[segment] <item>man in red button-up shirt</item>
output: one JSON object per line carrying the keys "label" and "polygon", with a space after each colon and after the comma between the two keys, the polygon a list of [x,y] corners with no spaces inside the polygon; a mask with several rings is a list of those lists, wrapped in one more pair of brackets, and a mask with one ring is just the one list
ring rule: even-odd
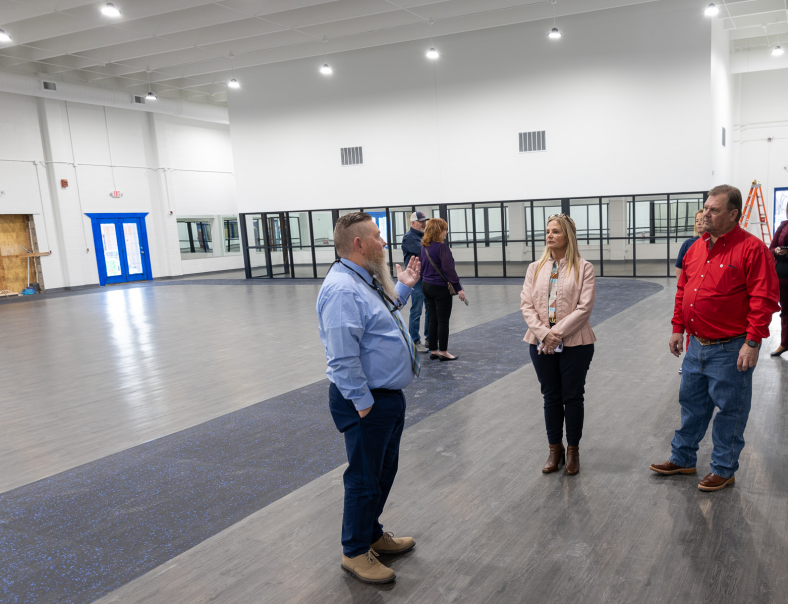
{"label": "man in red button-up shirt", "polygon": [[661,464],[651,464],[651,470],[663,474],[695,474],[698,445],[704,436],[715,407],[719,409],[712,428],[713,446],[711,472],[697,485],[704,491],[720,490],[733,482],[744,440],[743,435],[751,406],[752,375],[757,362],[761,340],[768,336],[772,314],[778,310],[778,280],[768,248],[757,238],[739,227],[738,222],[742,209],[741,191],[734,187],[722,185],[711,190],[704,205],[704,235],[690,247],[684,258],[676,295],[670,351],[678,357],[683,350],[683,331],[692,335],[682,367],[682,379],[679,397],[682,425],[674,434],[671,459]]}

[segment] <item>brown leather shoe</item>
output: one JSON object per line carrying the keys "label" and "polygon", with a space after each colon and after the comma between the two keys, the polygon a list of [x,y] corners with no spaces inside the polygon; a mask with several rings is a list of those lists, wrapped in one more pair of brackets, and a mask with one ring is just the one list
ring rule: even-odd
{"label": "brown leather shoe", "polygon": [[412,549],[415,545],[414,539],[410,537],[395,538],[391,532],[384,532],[380,539],[371,545],[371,549],[377,553],[383,555],[391,555],[404,553]]}
{"label": "brown leather shoe", "polygon": [[665,475],[682,474],[695,474],[697,471],[695,467],[682,467],[674,464],[669,461],[657,464],[651,464],[650,469],[655,472]]}
{"label": "brown leather shoe", "polygon": [[569,475],[573,475],[578,473],[580,469],[579,454],[579,446],[567,446],[567,454],[566,459],[565,474]]}
{"label": "brown leather shoe", "polygon": [[378,555],[374,550],[370,549],[367,553],[351,558],[342,555],[341,568],[346,572],[363,583],[376,584],[387,583],[395,580],[395,575],[394,571],[384,565],[377,560]]}
{"label": "brown leather shoe", "polygon": [[549,445],[549,456],[542,470],[543,473],[551,473],[556,471],[561,465],[565,463],[565,451],[563,443],[555,445]]}
{"label": "brown leather shoe", "polygon": [[710,492],[713,491],[718,491],[735,482],[735,477],[731,477],[727,479],[721,477],[713,473],[710,473],[704,477],[698,485],[699,490]]}

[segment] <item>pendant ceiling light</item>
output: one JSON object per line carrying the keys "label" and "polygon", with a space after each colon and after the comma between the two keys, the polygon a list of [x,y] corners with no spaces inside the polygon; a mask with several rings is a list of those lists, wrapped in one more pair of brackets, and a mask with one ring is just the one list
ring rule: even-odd
{"label": "pendant ceiling light", "polygon": [[319,70],[321,74],[326,75],[330,75],[333,73],[333,69],[330,67],[328,63],[326,63]]}
{"label": "pendant ceiling light", "polygon": [[119,17],[121,14],[118,8],[112,3],[106,3],[106,5],[101,8],[101,12],[106,16],[113,17]]}
{"label": "pendant ceiling light", "polygon": [[426,54],[426,57],[432,60],[438,59],[440,55],[439,54],[437,50],[433,47],[428,50]]}
{"label": "pendant ceiling light", "polygon": [[559,39],[563,36],[557,27],[556,18],[556,7],[558,0],[549,0],[552,6],[553,16],[553,27],[548,35],[549,38],[554,40]]}
{"label": "pendant ceiling light", "polygon": [[784,50],[778,45],[772,51],[772,56],[781,56],[784,54]]}
{"label": "pendant ceiling light", "polygon": [[714,3],[710,3],[704,12],[705,15],[711,17],[715,16],[719,14],[719,9]]}
{"label": "pendant ceiling light", "polygon": [[146,70],[147,75],[149,84],[149,91],[145,97],[146,100],[154,101],[157,100],[157,96],[153,93],[152,88],[150,81],[150,69]]}
{"label": "pendant ceiling light", "polygon": [[11,39],[9,35],[2,29],[0,29],[0,42],[11,42]]}
{"label": "pendant ceiling light", "polygon": [[234,76],[234,64],[233,60],[235,55],[231,52],[229,56],[231,63],[231,73],[232,77],[228,83],[228,87],[231,88],[236,89],[240,88],[240,84]]}

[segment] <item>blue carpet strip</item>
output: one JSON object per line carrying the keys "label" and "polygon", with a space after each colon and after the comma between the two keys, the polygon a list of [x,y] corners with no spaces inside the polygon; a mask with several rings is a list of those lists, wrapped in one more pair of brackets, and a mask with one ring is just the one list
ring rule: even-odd
{"label": "blue carpet strip", "polygon": [[[3,603],[89,603],[144,574],[345,462],[344,442],[331,421],[327,403],[327,379],[202,424],[95,461],[0,495],[0,582]],[[450,348],[462,358],[453,364],[424,359],[421,377],[407,389],[407,427],[529,363],[526,345],[521,341],[526,328],[519,312],[452,335]],[[662,289],[661,285],[631,280],[600,279],[591,325],[597,324]]]}

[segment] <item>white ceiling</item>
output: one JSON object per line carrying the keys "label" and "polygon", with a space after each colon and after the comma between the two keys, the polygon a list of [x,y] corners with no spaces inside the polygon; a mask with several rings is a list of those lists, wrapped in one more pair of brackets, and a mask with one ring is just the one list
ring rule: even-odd
{"label": "white ceiling", "polygon": [[[12,43],[0,43],[0,69],[42,75],[143,94],[149,89],[148,76],[157,95],[220,104],[226,104],[225,82],[232,76],[232,67],[239,68],[468,31],[660,1],[654,0],[422,0],[115,0],[123,15],[115,19],[100,14],[105,2],[78,0],[0,0],[0,27],[12,37]],[[731,33],[733,50],[767,45],[779,39],[788,48],[788,0],[719,0],[720,16]]]}

